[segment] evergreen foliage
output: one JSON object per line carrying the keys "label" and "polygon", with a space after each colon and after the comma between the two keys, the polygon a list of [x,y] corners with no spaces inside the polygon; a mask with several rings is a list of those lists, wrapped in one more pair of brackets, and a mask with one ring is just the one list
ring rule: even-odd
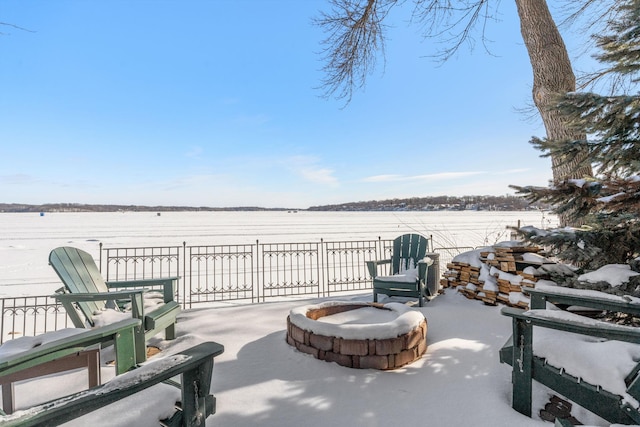
{"label": "evergreen foliage", "polygon": [[[552,253],[560,259],[588,270],[596,269],[606,264],[631,262],[640,255],[640,96],[626,94],[605,96],[593,93],[570,93],[558,98],[557,107],[570,122],[570,126],[585,133],[587,137],[582,140],[554,140],[533,138],[531,143],[547,157],[551,156],[570,162],[584,149],[589,153],[586,159],[594,168],[594,176],[554,183],[549,187],[513,187],[530,202],[544,202],[553,205],[555,213],[571,215],[571,219],[582,218],[585,225],[577,229],[567,228],[545,232],[538,230],[522,230],[525,237],[534,243],[552,248]],[[595,57],[605,64],[609,73],[628,76],[636,86],[640,83],[640,0],[622,0],[618,20],[609,24],[611,34],[596,36],[597,45],[603,52]]]}

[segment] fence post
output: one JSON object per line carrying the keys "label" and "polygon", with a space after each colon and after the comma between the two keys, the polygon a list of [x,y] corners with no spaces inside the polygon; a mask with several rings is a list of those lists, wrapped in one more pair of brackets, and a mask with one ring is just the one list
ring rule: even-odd
{"label": "fence post", "polygon": [[[326,284],[325,275],[325,269],[329,269],[328,268],[324,261],[325,249],[324,242],[323,238],[320,238],[320,246],[319,251],[320,249],[319,260],[319,265],[323,266],[323,268],[319,268],[319,275],[318,279],[322,284],[319,283],[318,295],[323,297],[330,296]],[[326,273],[328,276],[328,271]]]}
{"label": "fence post", "polygon": [[5,314],[5,301],[4,297],[1,301],[0,312],[1,316],[0,321],[0,345],[4,342],[4,338],[5,324],[4,320]]}
{"label": "fence post", "polygon": [[[191,271],[189,270],[189,278],[188,282],[186,277],[187,271],[187,256],[186,241],[183,241],[183,273],[184,277],[182,279],[182,294],[184,299],[182,303],[183,308],[186,308],[187,300],[186,302],[187,288],[187,281],[189,284],[189,291],[191,287]],[[189,296],[189,304],[188,308],[191,308],[191,299]],[[178,284],[178,293],[179,295],[179,290],[180,286]],[[180,277],[177,282],[180,283]],[[180,296],[178,295],[178,301]],[[191,292],[189,292],[190,297]]]}
{"label": "fence post", "polygon": [[99,270],[102,274],[102,258],[103,244],[101,241],[99,244],[99,262],[98,267],[99,265]]}
{"label": "fence post", "polygon": [[[260,249],[259,241],[260,240],[256,239],[256,247],[255,274],[256,300],[260,303],[260,286],[264,281],[264,277],[260,280]],[[252,297],[252,304],[253,302],[253,295]]]}

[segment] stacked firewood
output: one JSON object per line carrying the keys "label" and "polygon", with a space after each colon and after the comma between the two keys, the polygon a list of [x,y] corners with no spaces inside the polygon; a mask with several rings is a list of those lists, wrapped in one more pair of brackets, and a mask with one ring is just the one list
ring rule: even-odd
{"label": "stacked firewood", "polygon": [[522,293],[522,286],[535,287],[535,282],[548,276],[538,267],[552,263],[541,255],[541,248],[534,246],[494,246],[475,251],[471,251],[455,257],[452,262],[447,264],[447,268],[441,280],[441,287],[454,287],[468,298],[480,300],[489,305],[496,305],[500,303],[523,308],[528,308],[529,298]]}
{"label": "stacked firewood", "polygon": [[478,290],[482,291],[484,283],[480,278],[481,267],[473,266],[468,263],[459,261],[455,261],[447,264],[447,270],[444,274],[446,278],[446,283],[442,283],[443,287],[457,287],[460,292],[470,299],[476,298],[478,294]]}

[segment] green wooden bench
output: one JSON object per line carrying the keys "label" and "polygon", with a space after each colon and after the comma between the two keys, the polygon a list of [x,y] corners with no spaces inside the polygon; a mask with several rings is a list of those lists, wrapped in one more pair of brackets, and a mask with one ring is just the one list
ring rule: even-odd
{"label": "green wooden bench", "polygon": [[[393,253],[390,259],[371,261],[366,261],[367,268],[373,281],[373,301],[377,302],[379,293],[391,296],[413,297],[418,298],[419,307],[423,306],[424,297],[434,297],[437,292],[437,277],[435,283],[429,280],[428,268],[433,262],[431,258],[426,258],[429,252],[430,239],[417,234],[406,234],[396,238],[393,243]],[[406,277],[406,281],[396,276],[413,268],[417,269],[415,277]],[[378,267],[382,265],[388,265],[390,275],[383,276],[378,274]]]}
{"label": "green wooden bench", "polygon": [[[66,287],[54,296],[65,308],[75,327],[81,328],[95,325],[96,315],[107,308],[122,310],[126,303],[130,305],[132,316],[141,320],[142,324],[136,331],[136,360],[140,362],[146,360],[146,341],[164,330],[165,338],[170,340],[175,338],[175,322],[181,306],[174,300],[177,277],[128,281],[105,282],[92,256],[86,252],[72,247],[59,247],[50,252],[49,262]],[[144,295],[151,288],[161,288],[163,303],[145,312]]]}
{"label": "green wooden bench", "polygon": [[99,355],[100,345],[113,343],[116,356],[115,367],[116,375],[122,374],[135,366],[135,329],[140,326],[141,320],[132,318],[124,320],[96,329],[84,330],[80,333],[46,342],[40,345],[35,340],[35,347],[14,353],[0,354],[0,384],[2,388],[2,395],[3,411],[8,414],[13,412],[15,408],[14,384],[15,382],[84,367],[88,369],[89,387],[96,387],[100,382],[100,362]]}
{"label": "green wooden bench", "polygon": [[115,378],[109,382],[97,387],[58,399],[0,418],[0,425],[6,427],[57,426],[132,395],[159,383],[181,375],[181,403],[176,413],[169,420],[163,420],[163,424],[173,427],[182,426],[186,427],[197,426],[204,426],[207,417],[215,413],[216,409],[215,397],[210,393],[214,358],[224,352],[224,346],[214,342],[205,342],[174,355],[150,362]]}
{"label": "green wooden bench", "polygon": [[[500,362],[512,365],[512,408],[525,415],[531,416],[532,380],[539,382],[608,421],[612,423],[627,424],[640,424],[640,412],[625,401],[624,397],[610,392],[597,385],[590,384],[583,380],[568,374],[563,367],[550,366],[545,359],[534,355],[532,342],[534,327],[547,328],[589,336],[640,344],[640,328],[617,325],[573,314],[557,315],[557,310],[545,310],[547,302],[557,304],[562,307],[575,306],[637,314],[640,305],[632,302],[627,298],[614,296],[593,291],[589,292],[572,290],[566,288],[542,287],[542,289],[523,288],[524,292],[530,293],[532,310],[527,311],[509,307],[502,308],[501,314],[512,318],[513,334],[500,351]],[[626,393],[635,399],[640,401],[640,363],[625,377]],[[602,366],[594,366],[594,369],[607,369],[605,360]]]}
{"label": "green wooden bench", "polygon": [[530,309],[545,309],[547,302],[559,306],[576,306],[608,311],[628,313],[636,316],[640,316],[640,302],[635,302],[630,298],[607,294],[598,291],[580,290],[555,286],[542,285],[535,288],[524,287],[522,291],[528,293],[531,297]]}

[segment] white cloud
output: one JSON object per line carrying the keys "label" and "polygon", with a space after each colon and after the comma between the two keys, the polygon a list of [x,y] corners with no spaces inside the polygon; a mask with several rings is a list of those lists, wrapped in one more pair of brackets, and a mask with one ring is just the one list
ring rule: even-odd
{"label": "white cloud", "polygon": [[525,173],[531,171],[531,169],[529,168],[521,168],[519,169],[511,169],[500,171],[494,171],[493,174],[498,175],[517,174]]}
{"label": "white cloud", "polygon": [[433,174],[415,175],[379,175],[367,177],[362,180],[364,182],[389,182],[412,181],[426,181],[449,180],[462,178],[477,175],[485,174],[488,172],[478,171],[468,171],[466,172],[446,172]]}
{"label": "white cloud", "polygon": [[291,171],[305,180],[314,183],[336,186],[340,183],[335,175],[334,176],[335,171],[329,168],[320,166],[317,158],[310,156],[293,156],[287,159],[287,163]]}
{"label": "white cloud", "polygon": [[338,182],[337,178],[333,175],[334,171],[330,169],[326,168],[319,168],[307,167],[299,170],[298,173],[308,181],[316,183],[336,185]]}
{"label": "white cloud", "polygon": [[406,177],[404,177],[400,175],[395,175],[389,174],[387,175],[379,175],[367,177],[362,180],[364,182],[390,182],[406,180]]}

